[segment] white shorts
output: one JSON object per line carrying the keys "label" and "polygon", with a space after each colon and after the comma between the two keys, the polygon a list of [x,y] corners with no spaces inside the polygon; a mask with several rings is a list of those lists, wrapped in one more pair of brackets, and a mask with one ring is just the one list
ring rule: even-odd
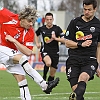
{"label": "white shorts", "polygon": [[5,65],[6,68],[9,73],[13,73],[18,74],[25,75],[25,71],[24,70],[20,64],[14,64],[12,60],[13,56],[17,54],[21,54],[17,51],[4,46],[0,46],[0,63]]}
{"label": "white shorts", "polygon": [[8,66],[6,69],[8,70],[6,71],[12,74],[17,74],[24,75],[25,77],[26,74],[23,68],[20,64],[16,64],[13,66]]}

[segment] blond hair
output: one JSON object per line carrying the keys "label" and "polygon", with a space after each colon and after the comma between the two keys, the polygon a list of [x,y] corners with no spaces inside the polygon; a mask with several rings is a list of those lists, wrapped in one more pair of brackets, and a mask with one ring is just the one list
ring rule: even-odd
{"label": "blond hair", "polygon": [[36,21],[37,17],[37,13],[36,9],[29,6],[25,6],[25,10],[24,8],[19,14],[19,20],[24,19],[28,19],[33,21],[34,23]]}

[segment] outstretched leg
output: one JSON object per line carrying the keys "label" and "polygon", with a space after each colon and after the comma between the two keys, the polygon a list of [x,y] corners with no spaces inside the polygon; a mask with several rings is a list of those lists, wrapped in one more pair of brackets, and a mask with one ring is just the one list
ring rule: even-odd
{"label": "outstretched leg", "polygon": [[[19,64],[21,64],[21,65],[27,74],[33,79],[34,79],[35,82],[41,87],[44,92],[49,94],[56,85],[57,87],[57,85],[59,82],[59,78],[57,78],[53,81],[49,83],[48,81],[48,83],[45,81],[44,80],[40,74],[34,69],[32,68],[28,61],[26,56],[22,56],[20,60],[19,59]],[[49,92],[48,93],[48,91],[49,91]]]}

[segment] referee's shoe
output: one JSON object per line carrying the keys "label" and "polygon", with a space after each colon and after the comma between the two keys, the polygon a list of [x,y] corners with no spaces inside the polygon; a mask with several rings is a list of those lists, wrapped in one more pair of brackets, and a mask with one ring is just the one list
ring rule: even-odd
{"label": "referee's shoe", "polygon": [[69,97],[69,100],[76,100],[76,93],[72,92]]}
{"label": "referee's shoe", "polygon": [[47,94],[51,94],[49,93],[53,91],[51,90],[55,87],[56,87],[60,80],[58,76],[55,80],[47,82],[48,85],[46,90],[43,91]]}

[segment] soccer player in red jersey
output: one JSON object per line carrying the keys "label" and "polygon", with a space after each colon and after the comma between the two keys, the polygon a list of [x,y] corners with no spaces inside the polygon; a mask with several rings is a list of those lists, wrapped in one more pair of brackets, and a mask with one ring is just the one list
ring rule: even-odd
{"label": "soccer player in red jersey", "polygon": [[28,61],[28,60],[27,56],[31,56],[29,55],[33,54],[32,49],[33,49],[34,31],[32,27],[36,20],[37,16],[36,10],[35,9],[28,6],[29,7],[25,7],[19,14],[15,14],[7,9],[5,8],[1,8],[0,11],[0,33],[1,37],[0,54],[0,63],[6,64],[5,65],[6,67],[8,72],[12,73],[16,80],[17,80],[19,88],[20,88],[20,96],[22,100],[31,100],[30,92],[29,91],[26,78],[25,77],[25,72],[38,84],[45,93],[50,94],[50,93],[55,86],[57,86],[58,82],[59,82],[59,78],[57,78],[53,81],[52,82],[48,82],[44,81],[40,74],[34,69],[31,66]]}

